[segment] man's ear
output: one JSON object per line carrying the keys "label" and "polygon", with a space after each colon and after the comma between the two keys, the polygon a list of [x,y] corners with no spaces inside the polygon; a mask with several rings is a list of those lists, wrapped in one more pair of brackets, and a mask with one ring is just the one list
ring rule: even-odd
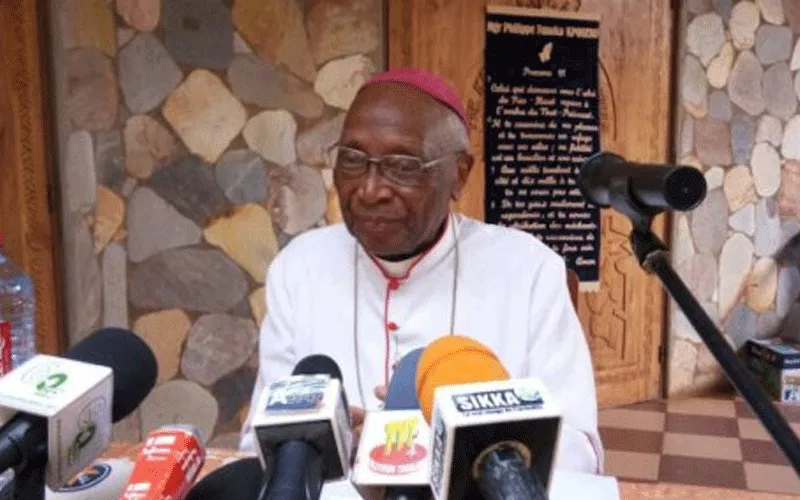
{"label": "man's ear", "polygon": [[456,169],[457,178],[452,190],[451,197],[453,201],[459,201],[474,163],[474,157],[468,153],[464,153],[458,157]]}

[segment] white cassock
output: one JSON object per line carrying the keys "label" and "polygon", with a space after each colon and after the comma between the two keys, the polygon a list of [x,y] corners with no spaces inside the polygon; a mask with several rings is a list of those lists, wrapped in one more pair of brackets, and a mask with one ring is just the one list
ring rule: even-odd
{"label": "white cassock", "polygon": [[563,429],[556,457],[558,468],[589,473],[603,473],[603,452],[597,426],[597,407],[593,369],[587,342],[568,293],[564,260],[537,239],[523,232],[485,223],[459,215],[453,215],[438,243],[422,256],[405,263],[379,262],[364,252],[343,224],[308,231],[295,238],[272,262],[266,281],[268,311],[260,333],[260,367],[250,412],[244,426],[241,447],[244,451],[256,451],[250,424],[259,396],[267,383],[291,373],[296,362],[311,354],[326,354],[339,363],[349,404],[361,406],[369,411],[381,408],[372,390],[379,385],[388,385],[393,365],[407,353],[449,333],[455,296],[454,333],[474,338],[492,348],[513,378],[540,377],[557,401],[563,414]]}

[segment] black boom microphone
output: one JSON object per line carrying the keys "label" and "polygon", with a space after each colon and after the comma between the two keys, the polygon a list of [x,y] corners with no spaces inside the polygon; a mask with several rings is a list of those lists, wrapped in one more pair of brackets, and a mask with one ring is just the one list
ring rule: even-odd
{"label": "black boom microphone", "polygon": [[632,204],[640,210],[659,212],[663,210],[687,211],[697,207],[706,196],[707,184],[704,175],[697,169],[689,166],[645,164],[628,162],[620,156],[612,153],[600,152],[586,160],[579,174],[579,188],[586,199],[603,208],[610,207],[619,208],[618,204],[623,201]]}

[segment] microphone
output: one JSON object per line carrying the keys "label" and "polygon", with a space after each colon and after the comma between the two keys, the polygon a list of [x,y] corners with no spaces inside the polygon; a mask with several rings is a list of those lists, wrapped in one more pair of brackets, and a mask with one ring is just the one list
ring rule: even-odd
{"label": "microphone", "polygon": [[470,338],[459,336],[447,336],[430,343],[420,359],[416,379],[416,387],[423,415],[431,426],[432,440],[430,483],[434,496],[438,499],[484,498],[488,500],[545,500],[547,496],[561,422],[561,416],[551,397],[538,379],[508,380],[509,375],[496,356],[488,347]]}
{"label": "microphone", "polygon": [[46,489],[45,500],[81,500],[116,499],[122,494],[131,475],[134,466],[133,462],[124,458],[119,459],[109,459],[96,461],[90,466],[82,471],[70,482],[55,490]]}
{"label": "microphone", "polygon": [[415,387],[417,364],[424,349],[419,348],[407,353],[399,362],[389,384],[383,411],[369,412],[366,416],[356,458],[353,479],[356,484],[367,486],[386,486],[383,500],[428,500],[431,496],[428,480],[429,456],[428,446],[430,434],[419,408]]}
{"label": "microphone", "polygon": [[584,163],[578,175],[578,182],[581,192],[586,199],[603,208],[613,206],[618,209],[617,203],[630,204],[637,210],[655,214],[665,209],[670,210],[686,211],[696,208],[705,198],[707,191],[707,184],[704,176],[699,170],[688,166],[659,165],[628,162],[620,156],[612,153],[600,152],[588,158]]}
{"label": "microphone", "polygon": [[157,363],[154,355],[145,342],[133,333],[120,328],[105,328],[82,340],[62,357],[38,355],[0,379],[0,407],[18,411],[0,430],[0,470],[13,468],[18,472],[17,491],[25,491],[28,499],[44,495],[41,474],[46,467],[46,483],[52,489],[57,489],[89,465],[106,449],[111,437],[111,423],[123,419],[139,406],[155,384],[157,376]]}
{"label": "microphone", "polygon": [[200,431],[192,425],[168,425],[154,431],[148,435],[139,453],[130,478],[120,500],[183,500],[200,471],[205,461],[205,445]]}
{"label": "microphone", "polygon": [[347,478],[349,474],[349,460],[352,444],[352,434],[346,398],[341,383],[341,371],[333,359],[323,355],[314,355],[303,359],[295,367],[292,376],[275,381],[264,391],[259,402],[260,411],[254,419],[253,426],[258,445],[258,451],[268,478],[268,486],[261,496],[261,500],[318,500],[324,482]]}
{"label": "microphone", "polygon": [[259,458],[255,457],[237,460],[221,467],[210,473],[192,487],[185,500],[234,500],[256,500],[261,496],[265,477]]}

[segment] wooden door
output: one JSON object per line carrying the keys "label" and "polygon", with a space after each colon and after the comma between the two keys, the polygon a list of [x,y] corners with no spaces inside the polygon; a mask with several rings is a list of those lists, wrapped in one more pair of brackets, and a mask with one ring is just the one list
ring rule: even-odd
{"label": "wooden door", "polygon": [[50,203],[52,163],[55,154],[48,142],[49,121],[46,109],[49,104],[46,88],[46,60],[43,56],[47,51],[43,39],[45,20],[42,2],[31,0],[0,0],[0,230],[5,240],[5,249],[8,255],[23,266],[35,282],[37,305],[36,311],[37,347],[41,353],[60,354],[64,347],[59,309],[60,284],[57,274],[58,225]]}
{"label": "wooden door", "polygon": [[[636,161],[665,162],[670,160],[670,90],[673,77],[672,64],[674,12],[668,0],[489,0],[492,4],[539,8],[559,8],[599,14],[601,19],[601,38],[600,42],[602,147]],[[665,296],[657,281],[643,272],[633,258],[627,238],[630,226],[625,218],[609,211],[603,211],[602,218],[601,291],[580,294],[579,314],[588,337],[594,361],[600,406],[604,407],[662,397],[664,374],[660,354],[665,335]],[[459,208],[468,216],[484,219],[483,112],[483,78],[485,0],[405,0],[388,2],[388,67],[416,66],[438,73],[454,85],[466,102],[471,120],[473,150],[478,160]],[[655,229],[662,238],[666,233],[664,221],[659,220]]]}

